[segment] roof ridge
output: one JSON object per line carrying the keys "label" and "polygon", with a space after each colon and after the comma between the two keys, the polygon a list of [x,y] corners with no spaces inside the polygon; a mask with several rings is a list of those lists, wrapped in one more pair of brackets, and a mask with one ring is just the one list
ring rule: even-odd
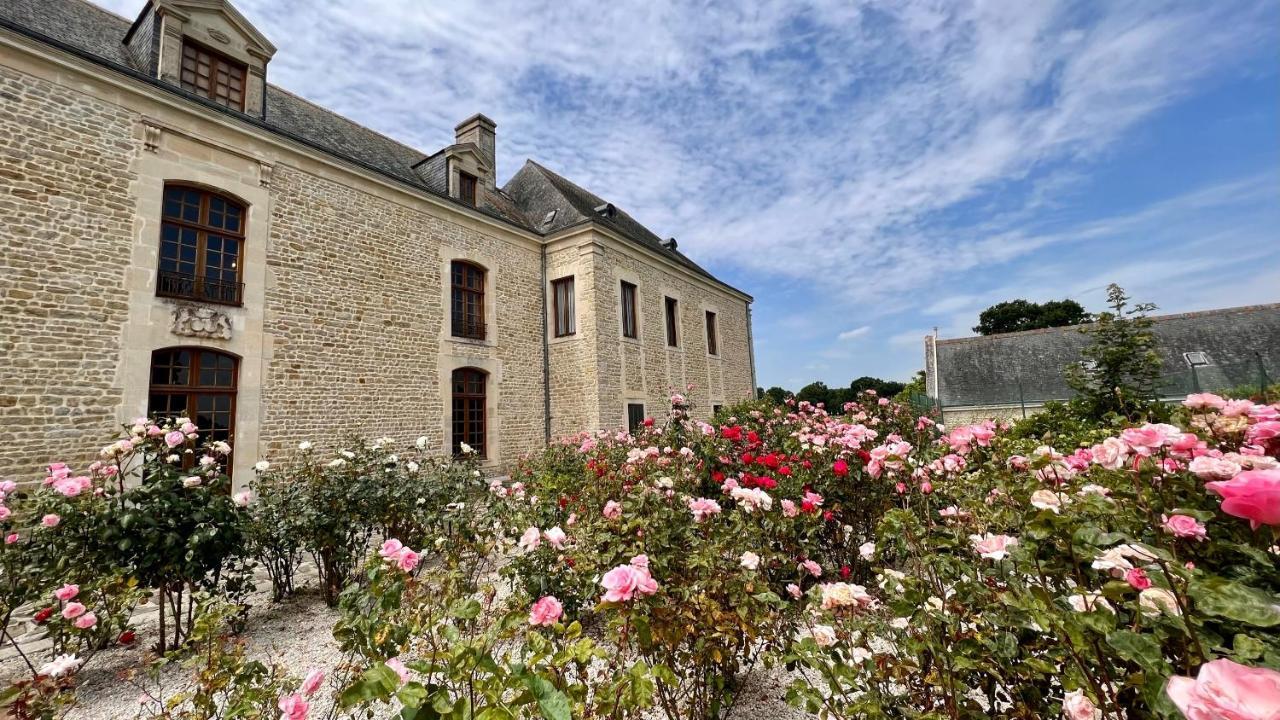
{"label": "roof ridge", "polygon": [[[371,128],[336,111],[319,104],[300,95],[275,84],[268,83],[268,87],[274,90],[285,94],[299,101],[339,119],[348,124],[361,129],[402,148],[422,156],[422,160],[434,156],[414,147],[406,144],[386,134]],[[271,108],[268,104],[268,113]]]}

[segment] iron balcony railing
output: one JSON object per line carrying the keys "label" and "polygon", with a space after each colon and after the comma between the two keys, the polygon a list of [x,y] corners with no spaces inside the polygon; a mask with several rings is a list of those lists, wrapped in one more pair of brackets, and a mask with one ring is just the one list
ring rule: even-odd
{"label": "iron balcony railing", "polygon": [[486,326],[483,320],[477,319],[473,317],[468,317],[455,314],[452,317],[452,336],[480,340],[484,340],[486,336]]}
{"label": "iron balcony railing", "polygon": [[160,271],[157,284],[157,296],[186,299],[229,305],[242,305],[244,283],[209,279],[189,274],[170,271]]}

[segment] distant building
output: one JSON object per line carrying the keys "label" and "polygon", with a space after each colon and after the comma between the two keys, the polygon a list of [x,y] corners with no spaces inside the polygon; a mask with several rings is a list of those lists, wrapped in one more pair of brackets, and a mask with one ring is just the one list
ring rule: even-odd
{"label": "distant building", "polygon": [[[1037,412],[1048,401],[1069,399],[1073,394],[1065,379],[1064,368],[1083,359],[1080,352],[1091,340],[1075,326],[955,339],[925,338],[926,391],[940,407],[947,423],[989,418],[1018,418]],[[1280,303],[1152,317],[1158,350],[1163,361],[1160,396],[1171,401],[1192,392],[1220,390],[1280,381]]]}
{"label": "distant building", "polygon": [[[749,295],[718,279],[622,209],[530,159],[503,185],[497,184],[497,124],[479,113],[462,121],[441,148],[419,151],[270,84],[275,46],[227,0],[137,0],[138,13],[127,20],[81,0],[0,0],[0,477],[31,480],[51,461],[85,464],[133,417],[190,415],[210,438],[232,440],[236,482],[246,482],[257,459],[288,454],[304,439],[323,447],[352,432],[409,441],[420,435],[442,455],[467,444],[480,451],[490,472],[501,472],[555,436],[638,423],[669,408],[670,388],[687,388],[696,418],[755,394]],[[426,84],[420,104],[433,101]],[[304,52],[286,62],[307,63]]]}

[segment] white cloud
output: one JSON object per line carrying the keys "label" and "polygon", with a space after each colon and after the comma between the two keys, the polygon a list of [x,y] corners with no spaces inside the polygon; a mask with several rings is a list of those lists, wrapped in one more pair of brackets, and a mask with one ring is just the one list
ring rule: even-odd
{"label": "white cloud", "polygon": [[837,337],[839,341],[848,341],[863,337],[870,333],[872,327],[865,325],[839,333]]}

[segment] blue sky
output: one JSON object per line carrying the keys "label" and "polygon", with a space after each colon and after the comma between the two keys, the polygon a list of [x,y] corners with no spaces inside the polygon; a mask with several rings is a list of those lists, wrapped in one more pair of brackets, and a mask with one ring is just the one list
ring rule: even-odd
{"label": "blue sky", "polygon": [[[1097,311],[1110,281],[1170,312],[1280,300],[1280,2],[1243,0],[1106,2],[916,0],[781,2],[490,0],[482,3],[405,0],[240,0],[234,4],[280,48],[268,71],[274,83],[428,152],[451,142],[453,125],[477,111],[497,121],[500,183],[531,156],[621,206],[727,281],[754,294],[758,381],[794,389],[816,378],[840,386],[863,374],[905,380],[922,365],[922,337],[936,326],[945,338],[968,334],[982,308],[1001,300],[1073,298]],[[101,0],[102,5],[132,18],[142,0]]]}

